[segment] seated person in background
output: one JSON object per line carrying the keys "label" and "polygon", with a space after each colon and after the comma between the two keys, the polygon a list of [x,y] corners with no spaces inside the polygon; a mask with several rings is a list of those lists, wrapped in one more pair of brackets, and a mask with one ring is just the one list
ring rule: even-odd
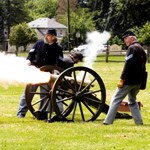
{"label": "seated person in background", "polygon": [[75,64],[82,61],[83,60],[83,56],[82,53],[78,52],[71,52],[71,54],[70,55],[66,57],[64,56],[63,60],[65,64],[65,69],[70,68],[68,67],[73,67],[74,65]]}

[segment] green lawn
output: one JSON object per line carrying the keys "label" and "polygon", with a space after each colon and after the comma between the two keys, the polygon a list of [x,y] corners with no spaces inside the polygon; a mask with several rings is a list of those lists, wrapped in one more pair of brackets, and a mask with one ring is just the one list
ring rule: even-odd
{"label": "green lawn", "polygon": [[[16,118],[16,114],[18,107],[21,95],[24,89],[24,85],[16,86],[10,86],[6,88],[0,87],[0,103],[0,150],[59,150],[150,150],[150,115],[149,117],[150,109],[150,82],[148,78],[147,89],[140,92],[137,98],[143,105],[141,109],[142,114],[144,122],[143,126],[135,126],[133,120],[116,120],[113,125],[107,126],[103,126],[102,123],[105,117],[105,114],[101,114],[97,120],[93,122],[84,123],[86,122],[62,123],[59,122],[55,123],[48,123],[34,119],[33,118],[30,112],[28,112],[26,118],[22,119]],[[116,88],[116,85],[119,79],[122,68],[124,63],[120,62],[112,62],[106,63],[103,61],[105,57],[98,57],[97,61],[93,65],[95,71],[100,75],[104,82],[106,89],[107,94],[106,101],[109,104],[111,98]],[[147,69],[150,73],[150,64],[147,64]],[[112,58],[116,60],[121,58]]]}

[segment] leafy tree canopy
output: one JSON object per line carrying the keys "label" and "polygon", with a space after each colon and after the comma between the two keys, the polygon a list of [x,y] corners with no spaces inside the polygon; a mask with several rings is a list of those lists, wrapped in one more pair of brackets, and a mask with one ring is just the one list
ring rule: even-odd
{"label": "leafy tree canopy", "polygon": [[10,27],[19,23],[20,23],[24,22],[28,20],[28,14],[25,7],[25,0],[8,0],[6,1],[7,0],[3,1],[4,5],[4,19],[6,23],[6,25],[8,28],[8,33],[10,28]]}
{"label": "leafy tree canopy", "polygon": [[32,1],[34,0],[30,0],[25,4],[27,5],[25,5],[29,14],[30,18],[34,20],[35,19],[42,17],[47,17],[51,18],[56,16],[56,12],[57,10],[58,4],[57,0],[36,0]]}
{"label": "leafy tree canopy", "polygon": [[137,27],[134,28],[134,31],[138,37],[139,42],[140,42],[145,45],[149,45],[150,47],[150,22],[147,22],[146,24],[139,28]]}

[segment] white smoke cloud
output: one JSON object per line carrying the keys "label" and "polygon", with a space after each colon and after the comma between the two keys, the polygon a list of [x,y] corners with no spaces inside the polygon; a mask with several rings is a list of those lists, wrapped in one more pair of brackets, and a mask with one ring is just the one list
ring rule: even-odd
{"label": "white smoke cloud", "polygon": [[41,72],[40,70],[33,66],[28,66],[27,63],[26,59],[23,57],[18,57],[12,54],[9,54],[7,55],[3,53],[0,53],[0,85],[4,87],[8,87],[10,85],[16,85],[20,84],[35,83],[43,82],[43,83],[47,82],[50,78],[50,74],[46,72]]}
{"label": "white smoke cloud", "polygon": [[84,66],[88,67],[92,69],[92,66],[97,57],[98,53],[102,51],[104,47],[104,43],[105,45],[111,36],[111,34],[110,33],[105,31],[101,33],[97,31],[92,31],[94,32],[88,32],[87,35],[87,39],[86,41],[88,45],[85,51],[85,53]]}

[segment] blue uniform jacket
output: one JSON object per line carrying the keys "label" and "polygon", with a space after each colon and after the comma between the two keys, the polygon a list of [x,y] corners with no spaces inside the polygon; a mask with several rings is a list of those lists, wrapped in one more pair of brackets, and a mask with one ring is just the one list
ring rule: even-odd
{"label": "blue uniform jacket", "polygon": [[44,43],[44,40],[40,40],[38,41],[37,41],[31,50],[30,50],[28,55],[27,58],[28,59],[31,61],[32,65],[33,65],[39,68],[39,67],[47,65],[52,65],[61,64],[61,61],[63,61],[63,55],[62,48],[56,43],[54,43],[50,45],[46,43]]}
{"label": "blue uniform jacket", "polygon": [[128,47],[127,51],[125,64],[121,75],[121,79],[125,80],[124,84],[127,85],[136,85],[141,84],[142,77],[143,73],[144,72],[146,68],[145,63],[146,65],[146,54],[143,48],[139,43],[136,42],[134,43]]}

